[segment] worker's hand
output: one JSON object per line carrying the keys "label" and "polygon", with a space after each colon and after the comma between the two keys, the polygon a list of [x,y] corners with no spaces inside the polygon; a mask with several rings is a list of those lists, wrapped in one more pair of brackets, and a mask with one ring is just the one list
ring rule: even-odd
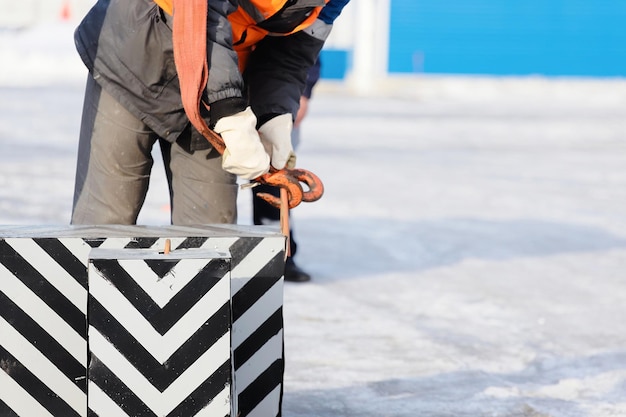
{"label": "worker's hand", "polygon": [[282,114],[271,119],[262,125],[259,129],[259,134],[266,151],[270,156],[272,166],[277,169],[290,168],[295,168],[296,156],[293,149],[291,138],[293,123],[291,114]]}
{"label": "worker's hand", "polygon": [[256,129],[256,117],[249,107],[239,113],[219,119],[215,126],[214,130],[221,135],[224,141],[226,148],[222,156],[222,168],[228,172],[239,176],[245,179],[252,179],[268,172],[269,170],[270,159],[260,139],[259,134]]}

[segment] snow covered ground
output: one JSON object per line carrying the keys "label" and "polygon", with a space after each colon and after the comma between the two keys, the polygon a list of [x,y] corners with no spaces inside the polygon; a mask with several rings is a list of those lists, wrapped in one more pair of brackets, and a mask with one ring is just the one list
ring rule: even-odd
{"label": "snow covered ground", "polygon": [[[285,285],[286,362],[284,417],[599,417],[626,416],[626,80],[515,78],[420,77],[380,82],[375,94],[365,97],[352,94],[346,86],[323,82],[316,91],[299,150],[299,165],[317,173],[325,181],[326,193],[321,201],[296,207],[293,222],[300,249],[296,260],[314,275],[313,283]],[[0,31],[0,224],[67,224],[71,207],[74,167],[85,72],[74,52],[69,24],[53,24],[22,32]],[[140,223],[161,224],[168,222],[166,184],[159,166]],[[240,221],[249,225],[250,197],[241,194]]]}

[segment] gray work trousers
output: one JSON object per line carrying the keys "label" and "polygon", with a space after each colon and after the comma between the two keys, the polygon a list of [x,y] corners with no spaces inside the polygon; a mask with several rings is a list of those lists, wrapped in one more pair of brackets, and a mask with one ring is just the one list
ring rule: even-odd
{"label": "gray work trousers", "polygon": [[152,148],[158,141],[161,148],[170,191],[171,210],[171,222],[176,225],[223,223],[235,223],[237,219],[237,190],[236,177],[221,168],[221,156],[211,148],[207,150],[190,150],[191,128],[187,129],[175,143],[170,143],[160,138],[140,120],[129,112],[95,82],[90,75],[86,88],[79,143],[72,217],[71,224],[135,224],[148,190],[151,170],[153,165]]}

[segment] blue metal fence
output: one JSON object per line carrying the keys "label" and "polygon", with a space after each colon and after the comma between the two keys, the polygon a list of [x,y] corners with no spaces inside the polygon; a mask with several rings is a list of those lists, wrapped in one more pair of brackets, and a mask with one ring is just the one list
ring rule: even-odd
{"label": "blue metal fence", "polygon": [[616,0],[391,0],[390,44],[389,49],[389,73],[443,73],[466,74],[520,75],[533,74],[575,76],[626,76],[626,1]]}

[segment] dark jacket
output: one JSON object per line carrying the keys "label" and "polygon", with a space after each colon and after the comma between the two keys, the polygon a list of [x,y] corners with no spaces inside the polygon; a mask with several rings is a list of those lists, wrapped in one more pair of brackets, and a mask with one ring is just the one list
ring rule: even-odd
{"label": "dark jacket", "polygon": [[312,96],[312,92],[314,87],[320,79],[321,73],[321,60],[322,59],[318,58],[312,67],[308,71],[304,91],[303,89],[302,95],[309,100]]}
{"label": "dark jacket", "polygon": [[[165,13],[151,0],[98,0],[77,28],[75,35],[76,47],[83,61],[96,81],[128,110],[144,122],[162,138],[174,142],[190,123],[183,110],[172,48],[171,16]],[[204,98],[211,106],[210,114],[206,114],[207,124],[212,125],[221,117],[235,113],[250,105],[257,116],[260,124],[277,114],[297,112],[300,95],[304,88],[308,68],[312,66],[322,47],[327,34],[313,28],[287,36],[267,36],[260,41],[251,55],[244,73],[246,86],[238,67],[237,53],[233,49],[230,25],[227,16],[237,9],[238,0],[213,0],[209,3],[209,14],[207,24],[207,55],[209,62],[209,79]],[[348,0],[331,0],[342,7]],[[320,21],[322,25],[331,23]]]}

